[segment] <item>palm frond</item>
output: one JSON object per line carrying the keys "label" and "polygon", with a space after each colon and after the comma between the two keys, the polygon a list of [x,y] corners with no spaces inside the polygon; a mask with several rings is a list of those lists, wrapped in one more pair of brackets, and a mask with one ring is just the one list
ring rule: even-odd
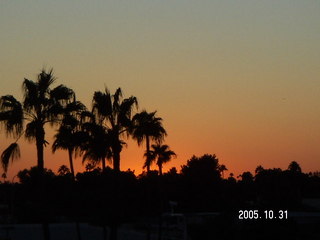
{"label": "palm frond", "polygon": [[112,104],[111,95],[108,93],[103,93],[99,91],[98,91],[94,93],[93,100],[92,104],[93,104],[92,110],[94,115],[99,119],[103,120],[111,115],[113,111],[112,108]]}
{"label": "palm frond", "polygon": [[113,102],[115,109],[118,109],[120,105],[120,101],[122,97],[122,92],[121,88],[118,88],[113,96]]}
{"label": "palm frond", "polygon": [[68,127],[72,129],[78,128],[76,127],[79,126],[80,122],[77,118],[77,116],[66,114],[68,115],[65,115],[63,119],[62,118],[61,126]]}
{"label": "palm frond", "polygon": [[26,125],[25,131],[25,135],[24,135],[27,140],[29,141],[33,141],[36,137],[37,131],[38,126],[39,128],[39,123],[35,120],[34,120],[30,122]]}
{"label": "palm frond", "polygon": [[62,125],[59,129],[57,133],[55,134],[54,139],[55,139],[53,143],[52,148],[53,153],[58,149],[65,149],[73,148],[72,135],[72,129]]}
{"label": "palm frond", "polygon": [[4,171],[5,172],[7,172],[8,167],[10,160],[12,161],[20,157],[20,152],[19,145],[16,143],[11,143],[8,148],[5,149],[1,155],[1,164]]}
{"label": "palm frond", "polygon": [[172,157],[176,158],[177,156],[175,152],[170,150],[166,151],[165,151],[162,156],[161,160],[161,164],[169,162],[172,158]]}
{"label": "palm frond", "polygon": [[22,88],[24,95],[23,107],[28,111],[29,111],[36,106],[39,105],[39,88],[38,83],[35,82],[31,80],[25,79],[24,80],[22,86]]}
{"label": "palm frond", "polygon": [[74,103],[75,99],[75,94],[73,90],[63,85],[59,85],[50,91],[50,97],[56,101],[64,101],[62,102],[66,103],[70,101],[73,100]]}
{"label": "palm frond", "polygon": [[162,142],[164,138],[167,134],[165,130],[162,125],[162,118],[156,117],[156,111],[154,112],[149,113],[145,110],[143,110],[143,111],[134,115],[132,119],[132,126],[130,130],[131,133],[134,139],[137,140],[138,146],[139,144],[140,146],[144,139],[148,136],[153,140],[158,142]]}
{"label": "palm frond", "polygon": [[24,116],[22,106],[20,102],[15,99],[12,95],[5,95],[7,96],[2,96],[0,99],[0,124],[5,127],[6,133],[8,135],[12,134],[13,136],[17,136],[21,134],[23,129],[23,122]]}
{"label": "palm frond", "polygon": [[70,104],[75,101],[75,94],[73,90],[64,86],[65,85],[59,85],[59,86],[50,91],[50,96],[47,96],[50,98],[47,98],[48,102],[44,104],[43,105],[43,113],[48,122],[49,122],[53,125],[57,123],[61,120],[61,116],[65,114],[68,114],[67,109],[68,104]]}
{"label": "palm frond", "polygon": [[42,114],[44,119],[46,119],[46,122],[50,122],[53,125],[57,123],[61,120],[61,116],[64,114],[65,110],[64,106],[58,102],[52,103],[52,102],[49,104],[47,104],[46,108],[43,109]]}
{"label": "palm frond", "polygon": [[135,105],[136,107],[138,106],[138,102],[136,97],[132,97],[124,99],[119,107],[119,113],[118,120],[122,125],[126,127],[130,125],[131,121],[131,117],[133,108]]}
{"label": "palm frond", "polygon": [[44,94],[48,93],[51,85],[55,82],[56,78],[53,74],[53,70],[51,67],[51,69],[47,71],[44,69],[43,68],[39,74],[38,73],[37,81],[39,88],[39,90],[40,96],[44,96]]}
{"label": "palm frond", "polygon": [[68,113],[80,113],[87,110],[85,105],[79,101],[74,101],[72,102],[67,104],[66,109],[65,107],[65,112]]}

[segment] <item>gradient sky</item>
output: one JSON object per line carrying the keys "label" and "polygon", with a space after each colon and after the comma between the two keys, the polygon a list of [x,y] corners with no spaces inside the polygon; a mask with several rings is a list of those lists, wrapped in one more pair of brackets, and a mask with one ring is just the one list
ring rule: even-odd
{"label": "gradient sky", "polygon": [[[137,95],[141,109],[158,110],[158,115],[164,119],[164,125],[168,132],[166,142],[179,157],[165,166],[165,171],[175,165],[179,169],[193,154],[200,155],[207,153],[216,154],[220,161],[233,173],[238,174],[245,170],[254,171],[256,166],[287,168],[290,161],[298,161],[305,172],[320,170],[320,1],[280,0],[257,0],[225,1],[204,0],[200,1],[182,0],[123,0],[119,1],[91,0],[57,0],[53,1],[33,0],[0,0],[0,95],[12,94],[22,101],[21,85],[24,77],[35,80],[42,67],[53,68],[58,79],[57,84],[64,84],[76,90],[77,98],[91,108],[91,99],[94,91],[101,90],[106,86],[113,91],[118,87],[122,88],[126,96]],[[140,174],[143,162],[142,155],[145,149],[128,140],[128,148],[123,149],[121,164],[123,170],[130,168]],[[21,141],[22,158],[13,164],[9,171],[9,181],[19,170],[36,164],[35,145]],[[59,151],[53,156],[49,147],[45,151],[45,166],[56,171],[59,165],[68,164],[66,151]],[[4,150],[10,140],[1,134],[0,151]],[[52,143],[53,130],[48,129],[47,140]],[[80,159],[76,159],[76,170],[82,170]]]}

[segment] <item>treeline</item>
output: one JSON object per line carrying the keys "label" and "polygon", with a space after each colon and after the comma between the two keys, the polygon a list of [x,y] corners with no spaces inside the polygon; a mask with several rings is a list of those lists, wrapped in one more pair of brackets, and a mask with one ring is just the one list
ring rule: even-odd
{"label": "treeline", "polygon": [[98,168],[87,168],[86,172],[78,173],[75,180],[67,167],[61,167],[57,175],[50,170],[45,169],[44,174],[36,167],[20,171],[18,175],[20,183],[13,184],[9,183],[0,184],[1,198],[1,204],[8,204],[10,212],[15,220],[19,222],[39,222],[46,218],[49,222],[60,221],[64,219],[111,224],[135,220],[141,217],[160,216],[163,212],[170,212],[170,203],[175,202],[174,211],[186,213],[201,212],[236,212],[240,209],[264,209],[313,210],[302,205],[302,198],[320,198],[320,173],[304,174],[296,162],[292,162],[286,170],[276,169],[265,169],[259,165],[254,175],[249,172],[245,172],[236,179],[231,175],[227,179],[222,178],[222,169],[216,155],[204,155],[200,157],[194,156],[183,165],[179,172],[174,168],[160,176],[156,170],[136,176],[131,170],[118,172],[108,167],[103,171]]}
{"label": "treeline", "polygon": [[88,162],[94,166],[100,165],[103,172],[106,168],[106,161],[112,162],[113,170],[120,172],[121,152],[128,136],[137,141],[138,145],[145,144],[145,161],[142,165],[149,173],[151,164],[155,163],[159,169],[159,174],[162,175],[162,166],[176,156],[175,152],[167,145],[162,145],[167,134],[162,122],[162,118],[158,117],[156,112],[138,111],[138,99],[134,96],[124,97],[120,87],[112,94],[107,87],[104,91],[97,91],[93,93],[91,110],[77,99],[74,90],[63,85],[53,86],[56,81],[52,69],[48,71],[43,70],[39,73],[36,80],[24,79],[22,84],[23,98],[22,103],[11,95],[0,96],[0,124],[7,137],[11,137],[15,140],[1,153],[1,164],[4,171],[3,175],[5,178],[10,162],[20,157],[19,140],[23,137],[30,142],[34,142],[37,150],[37,166],[39,171],[44,172],[44,150],[49,144],[46,138],[45,125],[57,128],[51,148],[53,153],[60,149],[68,151],[70,170],[73,178],[75,178],[73,163],[73,157],[81,155],[83,162]]}

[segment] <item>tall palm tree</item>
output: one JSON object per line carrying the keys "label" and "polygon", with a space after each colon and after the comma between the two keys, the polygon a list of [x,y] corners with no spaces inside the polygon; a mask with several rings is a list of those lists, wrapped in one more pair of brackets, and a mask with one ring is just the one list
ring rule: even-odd
{"label": "tall palm tree", "polygon": [[92,113],[94,114],[97,124],[106,129],[111,140],[111,146],[113,163],[113,167],[115,171],[120,171],[120,154],[122,150],[122,146],[126,143],[123,140],[124,136],[128,136],[132,120],[131,117],[133,108],[138,106],[138,103],[136,97],[123,98],[121,88],[117,89],[112,95],[106,87],[105,92],[98,91],[94,93],[93,100],[93,106]]}
{"label": "tall palm tree", "polygon": [[68,150],[70,169],[74,180],[75,177],[73,162],[73,155],[77,155],[80,151],[83,144],[86,138],[85,133],[81,131],[80,118],[82,112],[86,110],[85,106],[79,101],[75,101],[68,104],[66,108],[64,116],[61,124],[57,132],[54,137],[55,139],[52,148],[53,153],[58,149]]}
{"label": "tall palm tree", "polygon": [[[53,125],[57,123],[61,120],[61,116],[66,105],[70,102],[75,100],[75,96],[74,91],[62,85],[60,85],[55,88],[50,88],[56,79],[53,75],[53,70],[46,71],[43,69],[38,75],[36,81],[24,79],[22,87],[24,95],[24,98],[22,104],[10,95],[2,96],[0,99],[0,122],[4,127],[7,134],[17,138],[15,142],[8,147],[1,155],[1,160],[4,170],[6,171],[9,163],[9,159],[13,159],[19,156],[19,150],[17,141],[23,134],[27,140],[36,142],[37,154],[37,164],[40,171],[42,172],[44,168],[44,158],[43,154],[44,148],[48,142],[45,139],[45,133],[44,126],[49,123]],[[25,130],[24,128],[24,124],[26,121]]]}
{"label": "tall palm tree", "polygon": [[133,121],[132,130],[131,129],[132,136],[137,142],[139,146],[145,141],[146,143],[146,161],[144,165],[147,169],[148,174],[150,170],[150,166],[152,162],[150,152],[150,141],[156,141],[160,143],[162,142],[164,138],[167,134],[162,124],[162,118],[158,117],[156,117],[156,111],[154,112],[148,113],[147,111],[143,110],[142,112],[135,114],[132,120]]}
{"label": "tall palm tree", "polygon": [[168,145],[162,145],[159,143],[157,144],[153,144],[152,146],[152,150],[150,151],[151,161],[157,160],[156,164],[158,165],[159,169],[159,175],[162,175],[162,170],[163,164],[167,163],[168,162],[173,158],[171,157],[176,157],[176,155],[174,151],[170,150]]}

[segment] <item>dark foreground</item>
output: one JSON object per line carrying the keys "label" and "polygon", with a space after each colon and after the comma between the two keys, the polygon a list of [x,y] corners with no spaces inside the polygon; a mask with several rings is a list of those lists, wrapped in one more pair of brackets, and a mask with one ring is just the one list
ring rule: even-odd
{"label": "dark foreground", "polygon": [[[222,178],[217,163],[208,155],[190,162],[182,168],[180,173],[173,169],[161,176],[156,171],[136,176],[133,171],[117,172],[108,168],[103,172],[96,168],[78,174],[74,180],[68,171],[56,175],[49,170],[39,173],[36,167],[18,173],[19,183],[0,183],[0,240],[7,239],[75,239],[79,240],[90,239],[155,239],[159,240],[166,239],[320,239],[320,180],[319,173],[306,174],[296,170],[267,169],[259,168],[254,176],[246,171],[236,179],[232,176],[226,179]],[[240,210],[246,212],[241,215]],[[266,217],[265,210],[269,211]]]}
{"label": "dark foreground", "polygon": [[[147,239],[151,240],[170,239],[271,239],[319,239],[320,235],[320,213],[297,212],[293,212],[289,215],[287,220],[281,220],[255,221],[251,220],[241,221],[220,213],[207,213],[189,214],[185,215],[181,214],[171,214],[163,215],[162,220],[153,218],[145,219],[140,219],[133,223],[121,224],[117,230],[117,238],[122,239],[143,240]],[[54,240],[104,240],[111,239],[111,230],[109,226],[103,226],[98,224],[78,223],[73,223],[65,222],[63,223],[50,223],[48,227],[49,239]],[[2,224],[0,227],[0,240],[36,240],[44,239],[44,231],[43,224]]]}

